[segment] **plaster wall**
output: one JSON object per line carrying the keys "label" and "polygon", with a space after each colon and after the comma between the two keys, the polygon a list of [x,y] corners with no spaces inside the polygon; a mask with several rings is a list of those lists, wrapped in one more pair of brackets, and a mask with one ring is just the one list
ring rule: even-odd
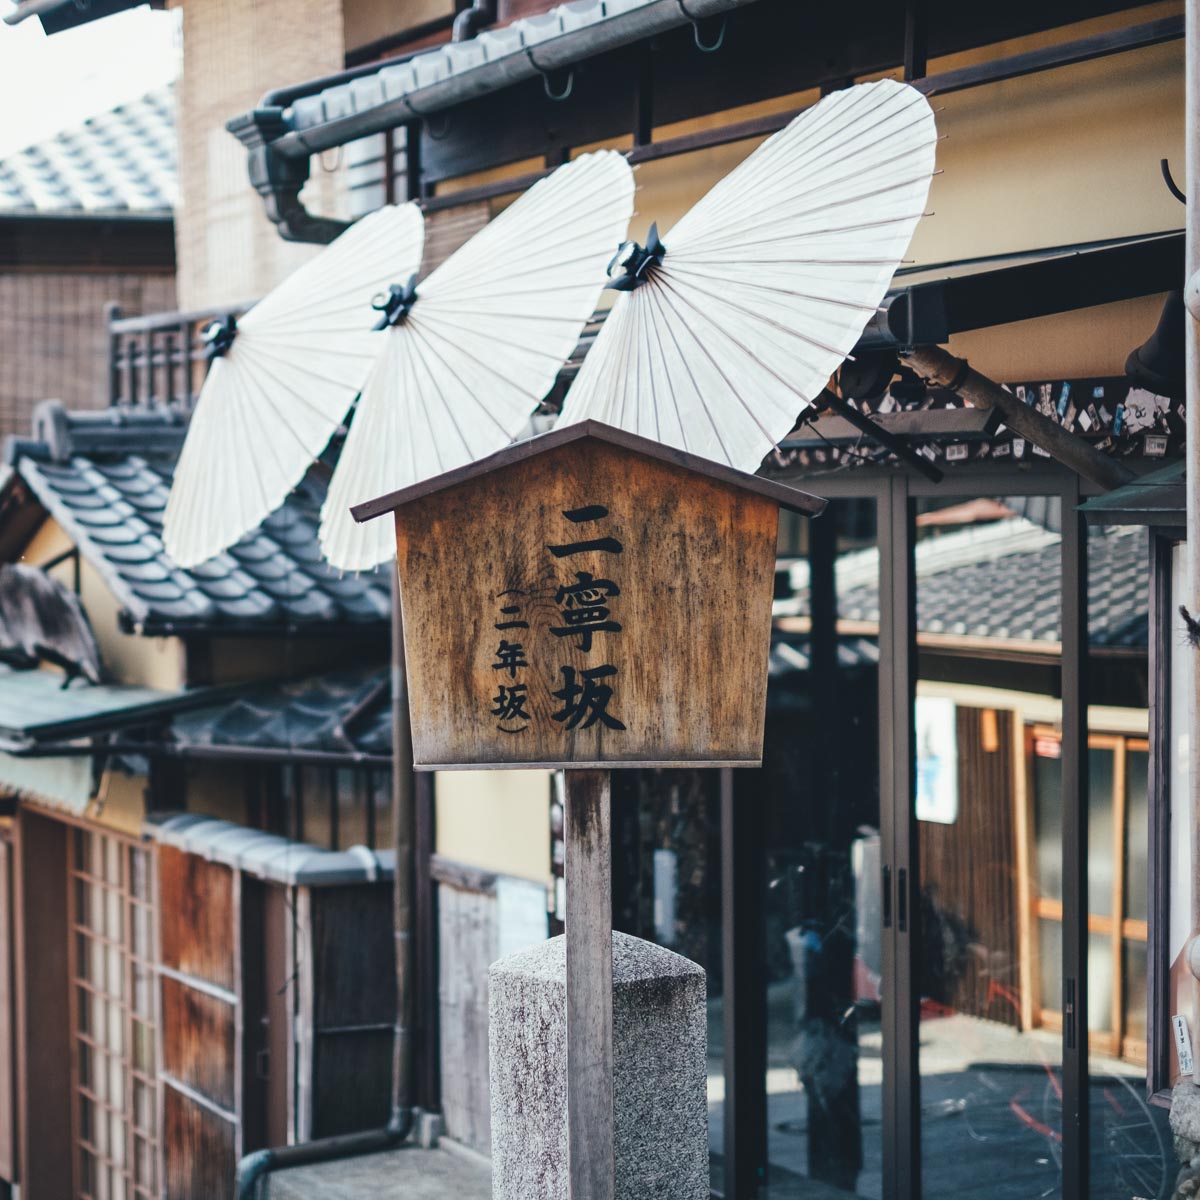
{"label": "plaster wall", "polygon": [[[1169,158],[1179,179],[1184,159],[1184,43],[1177,41],[932,99],[942,140],[925,219],[919,224],[910,253],[911,265],[938,274],[945,263],[1181,228],[1184,211],[1163,185],[1158,161]],[[958,336],[949,345],[987,375],[1004,380],[1121,375],[1127,352],[1154,331],[1163,297],[1148,297]],[[763,139],[753,139],[640,165],[632,237],[642,241],[653,220],[665,236],[682,215],[721,178],[748,157]],[[1180,13],[1182,5],[1171,0],[929,62],[929,75]],[[769,113],[794,110],[817,101],[811,90],[654,130],[655,141],[717,127]],[[627,148],[628,138],[605,144]]]}
{"label": "plaster wall", "polygon": [[436,804],[437,853],[451,860],[496,873],[534,881],[549,881],[551,871],[550,828],[550,771],[489,771],[437,772],[435,788]]}
{"label": "plaster wall", "polygon": [[[408,0],[400,7],[391,0],[343,0],[345,19],[345,46],[347,51],[352,51],[395,36],[399,29],[413,29],[443,18],[451,18],[457,9],[453,0]],[[402,14],[398,21],[398,7]]]}
{"label": "plaster wall", "polygon": [[[83,559],[80,574],[80,597],[96,637],[104,666],[117,681],[175,692],[184,686],[184,653],[181,639],[173,637],[147,637],[123,633],[119,626],[120,605],[101,575]],[[27,545],[20,561],[38,567],[70,549],[74,544],[62,528],[53,519],[47,519]],[[69,588],[73,587],[74,564],[68,559],[53,568],[50,574]]]}

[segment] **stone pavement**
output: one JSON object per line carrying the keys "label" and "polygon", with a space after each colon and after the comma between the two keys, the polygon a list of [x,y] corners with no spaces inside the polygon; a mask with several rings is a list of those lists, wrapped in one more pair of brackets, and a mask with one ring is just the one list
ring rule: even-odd
{"label": "stone pavement", "polygon": [[266,1193],[268,1200],[491,1200],[491,1167],[483,1157],[443,1140],[436,1149],[408,1148],[277,1172],[271,1175]]}

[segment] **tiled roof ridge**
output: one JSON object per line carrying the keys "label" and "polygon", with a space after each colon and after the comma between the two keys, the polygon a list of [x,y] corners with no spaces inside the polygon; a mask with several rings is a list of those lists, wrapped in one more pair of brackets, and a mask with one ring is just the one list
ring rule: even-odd
{"label": "tiled roof ridge", "polygon": [[32,434],[28,437],[11,436],[6,439],[0,460],[11,466],[23,455],[40,461],[66,462],[76,455],[126,457],[135,454],[157,456],[178,454],[186,434],[188,416],[179,408],[137,408],[111,407],[99,410],[70,410],[59,400],[46,400],[35,407],[32,419]]}
{"label": "tiled roof ridge", "polygon": [[174,84],[165,84],[0,157],[0,214],[65,214],[86,215],[102,213],[170,217],[178,195],[174,117],[175,111]]}
{"label": "tiled roof ridge", "polygon": [[[1018,516],[975,531],[962,530],[917,544],[917,626],[921,634],[1056,645],[1060,637],[1061,588],[1058,557],[1061,535]],[[1117,650],[1147,646],[1149,567],[1144,526],[1128,525],[1106,529],[1104,537],[1090,540],[1088,559],[1090,645]],[[872,547],[839,557],[837,568],[838,609],[841,619],[875,624],[879,618],[878,553]],[[792,566],[793,597],[775,602],[775,616],[808,616],[807,573]],[[922,546],[934,542],[950,543],[924,551]]]}

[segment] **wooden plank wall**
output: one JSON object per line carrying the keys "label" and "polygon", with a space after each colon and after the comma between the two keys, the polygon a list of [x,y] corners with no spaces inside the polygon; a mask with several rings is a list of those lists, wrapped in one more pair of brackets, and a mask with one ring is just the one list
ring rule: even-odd
{"label": "wooden plank wall", "polygon": [[166,1195],[174,1200],[192,1197],[208,1200],[231,1195],[236,1161],[235,1128],[225,1120],[191,1101],[180,1093],[168,1087],[164,1091],[163,1133],[166,1150]]}
{"label": "wooden plank wall", "polygon": [[422,274],[427,275],[439,266],[467,241],[487,225],[491,215],[488,203],[480,201],[428,214],[425,219],[425,235]]}
{"label": "wooden plank wall", "polygon": [[1001,986],[1013,997],[1020,989],[1017,850],[1015,810],[1018,795],[1014,769],[1015,713],[959,707],[955,710],[958,751],[958,813],[954,824],[919,822],[923,936],[922,995],[965,1013],[1019,1025],[1019,1008],[996,990]]}
{"label": "wooden plank wall", "polygon": [[442,1073],[442,1109],[448,1135],[483,1153],[490,1154],[490,1112],[487,975],[490,964],[500,956],[496,896],[441,883],[438,896],[440,984],[440,1057]]}
{"label": "wooden plank wall", "polygon": [[165,1175],[171,1200],[204,1200],[228,1194],[243,1147],[241,1120],[240,990],[239,875],[226,867],[163,845],[158,855],[161,965],[176,976],[162,975],[162,1024]]}
{"label": "wooden plank wall", "polygon": [[104,313],[106,303],[116,301],[127,316],[175,309],[174,275],[100,272],[79,273],[22,271],[0,273],[0,438],[7,434],[30,435],[32,409],[42,399],[57,398],[73,409],[98,409],[108,404],[108,336]]}

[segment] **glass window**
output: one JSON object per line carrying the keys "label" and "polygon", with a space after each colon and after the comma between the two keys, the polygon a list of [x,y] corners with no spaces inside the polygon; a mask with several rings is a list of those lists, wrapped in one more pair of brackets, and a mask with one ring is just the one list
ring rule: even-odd
{"label": "glass window", "polygon": [[[999,497],[968,503],[948,497],[932,503],[917,516],[917,829],[920,882],[919,1056],[922,1192],[928,1200],[976,1196],[1007,1200],[1060,1196],[1062,1119],[1061,1014],[1062,995],[1063,807],[1059,701],[1050,693],[1061,607],[1061,570],[1054,497]],[[941,781],[921,789],[922,750],[927,745]],[[1036,704],[1039,721],[1027,719],[1029,704]]]}

